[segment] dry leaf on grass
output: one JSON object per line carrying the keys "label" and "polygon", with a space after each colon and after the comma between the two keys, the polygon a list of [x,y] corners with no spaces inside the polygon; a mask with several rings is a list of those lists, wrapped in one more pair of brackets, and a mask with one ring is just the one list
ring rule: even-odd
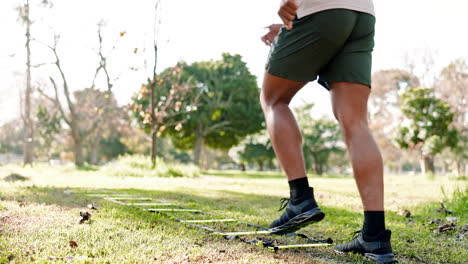
{"label": "dry leaf on grass", "polygon": [[98,208],[93,204],[89,204],[86,206],[90,209],[94,210],[98,210]]}
{"label": "dry leaf on grass", "polygon": [[456,223],[449,223],[441,225],[434,231],[434,233],[438,234],[436,233],[448,232],[455,229],[456,227]]}
{"label": "dry leaf on grass", "polygon": [[460,218],[454,217],[446,217],[446,221],[451,222],[457,222],[459,219]]}
{"label": "dry leaf on grass", "polygon": [[72,240],[71,241],[70,239],[69,244],[71,248],[75,248],[79,246],[78,245],[77,242],[76,242]]}
{"label": "dry leaf on grass", "polygon": [[437,209],[437,212],[441,213],[445,213],[446,215],[448,214],[452,214],[453,212],[447,209],[446,208],[444,204],[442,202],[441,204],[441,208]]}
{"label": "dry leaf on grass", "polygon": [[86,211],[80,211],[81,220],[80,218],[79,223],[79,224],[83,224],[84,222],[89,220],[91,218],[91,214]]}
{"label": "dry leaf on grass", "polygon": [[438,219],[432,220],[428,223],[430,224],[438,224],[438,225],[442,224],[442,220],[437,218]]}
{"label": "dry leaf on grass", "polygon": [[405,209],[405,210],[400,211],[400,215],[406,217],[411,217],[412,215],[412,213],[408,210]]}

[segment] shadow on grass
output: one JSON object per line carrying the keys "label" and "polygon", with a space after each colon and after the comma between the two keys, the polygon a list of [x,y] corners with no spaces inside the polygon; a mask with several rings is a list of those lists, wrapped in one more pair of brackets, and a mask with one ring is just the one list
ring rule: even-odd
{"label": "shadow on grass", "polygon": [[[162,215],[155,215],[136,208],[118,205],[99,198],[85,196],[91,193],[115,192],[132,194],[170,202],[179,205],[214,213],[220,218],[233,218],[267,227],[270,222],[282,213],[275,211],[278,206],[278,197],[248,194],[231,191],[207,191],[203,193],[192,193],[181,191],[161,191],[133,189],[114,189],[110,190],[96,189],[71,189],[71,194],[68,189],[50,188],[25,188],[20,195],[10,196],[3,195],[2,200],[18,200],[22,202],[31,202],[51,204],[72,208],[86,208],[86,204],[93,203],[104,210],[119,212],[110,214],[112,218],[133,219],[159,225],[166,225],[176,237],[179,229],[185,227]],[[414,209],[413,216],[404,217],[388,211],[386,215],[388,227],[394,231],[392,243],[397,254],[403,263],[460,263],[468,249],[464,243],[455,239],[456,233],[438,234],[432,233],[437,226],[428,226],[428,221],[434,218],[445,219],[445,214],[437,213],[438,203],[431,203]],[[300,232],[317,239],[331,237],[337,242],[342,242],[348,240],[351,232],[361,228],[362,220],[362,214],[341,208],[331,207],[321,207],[327,216],[323,222],[303,228]],[[367,263],[355,256],[348,257],[335,255],[329,247],[321,249],[301,249],[291,250],[286,253],[298,256],[307,256],[311,258],[329,263]],[[468,199],[468,190],[459,190],[455,203],[448,203],[449,208],[454,210],[453,215],[460,218],[460,225],[466,223],[466,203]],[[223,242],[222,238],[211,239],[206,235],[203,239],[207,245],[213,241]],[[246,226],[228,226],[234,228],[228,231],[244,231]],[[227,231],[219,224],[207,225],[216,229]],[[203,232],[194,228],[193,234]],[[281,241],[285,237],[273,237]],[[225,244],[241,243],[230,241]],[[256,237],[245,237],[251,239]]]}
{"label": "shadow on grass", "polygon": [[[25,203],[34,203],[51,204],[69,208],[80,209],[86,208],[87,204],[94,204],[103,211],[105,210],[118,211],[119,213],[112,213],[112,217],[137,220],[159,224],[170,223],[171,219],[162,215],[158,216],[159,221],[155,221],[154,214],[149,213],[142,210],[109,202],[101,198],[91,197],[85,194],[104,193],[108,191],[132,194],[167,201],[182,206],[198,209],[216,214],[216,218],[231,218],[263,226],[268,226],[272,220],[278,217],[281,213],[277,212],[278,202],[277,197],[246,194],[230,191],[215,192],[211,190],[211,197],[198,194],[166,191],[151,191],[135,189],[108,190],[98,189],[87,189],[39,188],[24,188],[20,195],[10,196],[3,196],[2,200],[13,200]],[[309,226],[300,231],[311,238],[320,239],[333,237],[337,230],[332,226],[346,224],[354,229],[358,228],[361,220],[360,214],[341,209],[325,207],[324,211],[334,216],[325,226],[315,225]],[[286,254],[291,254],[296,256],[309,257],[316,260],[326,261],[328,263],[361,263],[355,259],[351,260],[343,256],[335,255],[330,248],[322,249],[300,249],[288,250]],[[221,231],[251,231],[247,225],[224,225],[217,224],[203,224]],[[274,239],[287,244],[296,243],[306,243],[305,239],[294,241],[289,238],[274,235]],[[183,224],[173,222],[169,228],[173,229],[176,237],[178,228],[183,228]],[[237,241],[226,241],[225,244],[242,243]],[[259,238],[258,235],[244,237],[248,239]],[[194,228],[193,232],[206,232]],[[225,240],[220,237],[215,239],[219,242]],[[204,239],[209,243],[214,237]],[[264,239],[272,237],[259,237]]]}
{"label": "shadow on grass", "polygon": [[99,167],[87,164],[83,164],[85,165],[77,166],[76,165],[76,169],[80,171],[98,171],[99,169]]}
{"label": "shadow on grass", "polygon": [[[206,175],[223,177],[234,178],[239,178],[260,179],[285,179],[286,176],[282,172],[268,171],[239,171],[231,170],[227,171],[217,170],[210,170],[206,171],[203,171],[202,174]],[[308,174],[308,178],[334,178],[338,179],[345,178],[349,178],[353,176],[351,175],[329,174],[316,175],[318,174]]]}

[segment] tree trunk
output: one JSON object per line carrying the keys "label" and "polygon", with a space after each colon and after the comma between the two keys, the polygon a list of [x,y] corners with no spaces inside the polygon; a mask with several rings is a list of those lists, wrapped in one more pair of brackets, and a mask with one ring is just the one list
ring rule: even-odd
{"label": "tree trunk", "polygon": [[95,165],[99,164],[98,163],[98,155],[99,139],[98,141],[97,139],[92,142],[90,148],[91,146],[90,153],[90,164]]}
{"label": "tree trunk", "polygon": [[318,175],[322,175],[324,171],[323,164],[319,163],[318,165],[317,163],[317,173]]}
{"label": "tree trunk", "polygon": [[456,175],[457,177],[461,177],[462,175],[462,168],[461,164],[458,160],[455,162],[456,166]]}
{"label": "tree trunk", "polygon": [[26,133],[25,132],[24,147],[24,165],[32,164],[33,160],[34,134],[34,125],[32,121],[31,114],[31,96],[32,92],[31,77],[31,53],[30,44],[31,38],[30,31],[31,25],[29,0],[27,0],[25,5],[26,39],[26,49],[27,53],[26,56],[27,60],[26,65],[26,80],[25,103],[25,110],[23,114],[23,120]]}
{"label": "tree trunk", "polygon": [[403,163],[402,159],[398,159],[398,173],[399,175],[403,174]]}
{"label": "tree trunk", "polygon": [[323,171],[322,167],[318,160],[317,155],[316,155],[312,153],[311,154],[312,158],[313,157],[312,161],[313,167],[314,172],[318,175],[320,175],[324,172]]}
{"label": "tree trunk", "polygon": [[421,170],[422,174],[433,173],[434,173],[434,162],[433,157],[429,156],[423,156],[420,161]]}
{"label": "tree trunk", "polygon": [[156,159],[157,155],[157,130],[155,129],[152,133],[152,143],[151,154],[151,158],[152,168],[154,169],[156,167],[157,163]]}
{"label": "tree trunk", "polygon": [[195,138],[194,155],[194,163],[199,166],[200,164],[200,159],[202,152],[204,141],[203,135],[201,131],[201,128],[197,128],[197,130],[195,134],[196,140]]}
{"label": "tree trunk", "polygon": [[74,149],[75,161],[75,165],[78,167],[80,167],[84,165],[84,158],[82,148],[82,143],[81,138],[77,137],[74,137],[74,142],[75,144]]}
{"label": "tree trunk", "polygon": [[264,171],[264,161],[258,161],[259,169],[260,171]]}
{"label": "tree trunk", "polygon": [[246,171],[246,167],[244,163],[241,163],[240,166],[241,171],[245,172]]}

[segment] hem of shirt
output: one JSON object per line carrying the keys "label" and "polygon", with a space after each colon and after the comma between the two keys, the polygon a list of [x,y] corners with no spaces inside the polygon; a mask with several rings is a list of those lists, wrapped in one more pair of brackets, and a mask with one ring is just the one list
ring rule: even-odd
{"label": "hem of shirt", "polygon": [[342,4],[322,4],[324,5],[315,6],[311,8],[309,8],[305,10],[298,10],[297,15],[299,19],[308,15],[310,15],[319,12],[331,9],[346,9],[367,13],[372,15],[375,16],[375,12],[373,8],[364,8],[361,6],[357,6]]}

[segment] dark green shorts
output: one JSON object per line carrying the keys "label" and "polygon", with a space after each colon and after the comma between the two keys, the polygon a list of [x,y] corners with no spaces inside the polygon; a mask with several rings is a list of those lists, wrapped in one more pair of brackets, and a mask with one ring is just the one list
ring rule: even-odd
{"label": "dark green shorts", "polygon": [[308,82],[316,80],[319,76],[319,83],[329,90],[329,82],[351,82],[371,86],[371,79],[372,53],[374,47],[375,17],[369,14],[345,9],[333,9],[316,13],[293,21],[293,29],[289,31],[283,26],[274,43],[268,59],[267,68],[268,72],[273,75],[295,81]]}

